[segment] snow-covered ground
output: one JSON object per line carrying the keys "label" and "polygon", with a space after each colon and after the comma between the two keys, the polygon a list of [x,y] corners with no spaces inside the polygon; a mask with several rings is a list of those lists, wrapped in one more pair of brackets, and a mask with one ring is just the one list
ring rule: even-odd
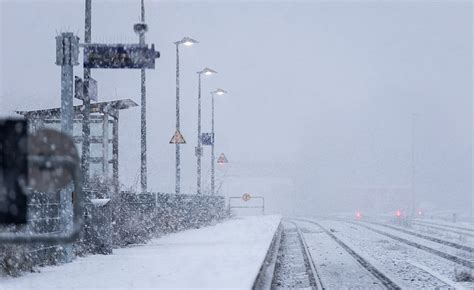
{"label": "snow-covered ground", "polygon": [[357,288],[384,289],[383,285],[365,269],[339,245],[329,236],[322,230],[311,224],[298,222],[301,226],[312,257],[314,259],[317,270],[320,275],[322,284],[329,289],[337,289],[338,287],[347,288]]}
{"label": "snow-covered ground", "polygon": [[271,284],[272,289],[303,289],[311,289],[311,287],[317,285],[314,280],[317,279],[312,274],[309,263],[310,257],[306,258],[304,249],[300,239],[299,233],[295,225],[290,222],[283,222],[283,231],[278,252],[278,259],[276,263],[272,285]]}
{"label": "snow-covered ground", "polygon": [[[457,282],[455,276],[456,271],[470,271],[467,268],[428,252],[392,239],[363,227],[364,223],[359,222],[355,224],[337,220],[319,220],[321,225],[325,227],[371,264],[386,275],[398,285],[404,288],[415,289],[426,287],[430,288],[441,287],[470,288],[474,285],[469,282]],[[319,266],[323,279],[339,281],[337,283],[350,283],[347,278],[352,271],[343,270],[351,264],[349,259],[340,260],[346,255],[343,251],[333,248],[331,241],[324,243],[325,239],[317,227],[313,227],[314,234],[309,231],[306,235],[308,244],[312,245],[314,250],[313,256]],[[371,224],[370,227],[440,251],[472,260],[461,251],[426,240],[383,227]],[[328,265],[336,269],[331,273],[325,270]],[[311,225],[307,224],[306,228],[311,229]]]}
{"label": "snow-covered ground", "polygon": [[417,289],[425,287],[432,288],[441,287],[445,286],[442,280],[422,270],[409,262],[416,261],[425,265],[441,276],[449,276],[449,280],[454,281],[453,272],[455,264],[444,259],[398,242],[362,227],[337,221],[325,221],[321,224],[328,228],[334,229],[336,235],[345,242],[350,244],[355,250],[364,255],[372,264],[377,263],[378,269],[385,273],[392,274],[398,285],[404,288]]}
{"label": "snow-covered ground", "polygon": [[42,268],[40,273],[29,273],[17,278],[5,277],[0,277],[0,289],[74,289],[97,288],[123,289],[150,288],[212,288],[216,289],[231,288],[250,289],[259,271],[275,232],[280,222],[280,216],[253,216],[236,218],[208,227],[172,234],[153,240],[147,244],[114,250],[113,255],[97,255],[80,258],[69,264]]}

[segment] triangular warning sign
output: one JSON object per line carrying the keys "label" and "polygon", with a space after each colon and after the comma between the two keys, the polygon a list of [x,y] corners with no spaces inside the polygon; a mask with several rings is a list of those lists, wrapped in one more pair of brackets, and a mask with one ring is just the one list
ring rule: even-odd
{"label": "triangular warning sign", "polygon": [[218,159],[217,162],[219,164],[229,163],[228,162],[228,161],[225,155],[223,154],[225,153],[221,153],[221,154]]}
{"label": "triangular warning sign", "polygon": [[181,131],[177,130],[171,139],[169,143],[172,144],[185,144],[186,142],[184,138],[180,132]]}

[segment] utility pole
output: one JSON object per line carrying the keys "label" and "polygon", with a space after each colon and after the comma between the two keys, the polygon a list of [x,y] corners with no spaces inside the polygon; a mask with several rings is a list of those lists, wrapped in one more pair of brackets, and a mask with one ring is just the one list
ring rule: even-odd
{"label": "utility pole", "polygon": [[[179,132],[180,130],[180,98],[179,75],[179,42],[176,42],[176,98],[176,131]],[[180,194],[180,176],[181,178],[180,169],[180,144],[176,142],[175,165],[175,192],[176,194]]]}
{"label": "utility pole", "polygon": [[215,140],[214,121],[214,92],[211,92],[212,98],[211,103],[212,101],[212,108],[211,133],[212,137],[211,154],[211,194],[214,195],[215,193],[215,153],[214,148]]}
{"label": "utility pole", "polygon": [[[73,87],[74,82],[73,67],[74,65],[78,65],[79,45],[79,38],[68,31],[56,37],[56,64],[61,66],[61,131],[72,138],[73,132],[73,94],[74,96]],[[72,228],[72,191],[73,193],[72,184],[70,184],[60,192],[60,215],[62,223],[63,231],[70,232]],[[62,257],[64,262],[71,262],[73,257],[72,250],[72,244],[70,243],[63,246],[63,255]]]}
{"label": "utility pole", "polygon": [[412,113],[411,128],[411,194],[412,202],[411,200],[412,208],[412,217],[413,219],[416,215],[416,202],[415,181],[415,122],[416,114]]}
{"label": "utility pole", "polygon": [[[145,68],[142,68],[141,71],[141,191],[146,193],[147,189],[147,172],[146,141],[146,77]],[[145,35],[146,29],[139,31],[139,44],[145,46]],[[145,25],[145,15],[144,0],[141,0],[141,23]]]}
{"label": "utility pole", "polygon": [[227,93],[226,91],[221,89],[217,89],[216,91],[211,92],[212,100],[212,104],[211,133],[212,137],[211,152],[211,194],[214,195],[215,193],[215,153],[214,148],[215,144],[215,140],[214,119],[215,113],[214,106],[214,97],[216,94],[219,95],[223,95]]}
{"label": "utility pole", "polygon": [[198,117],[197,140],[197,145],[195,153],[197,157],[197,194],[201,194],[201,167],[202,147],[201,124],[201,76],[202,74],[207,75],[212,75],[217,73],[217,72],[213,70],[206,67],[201,71],[197,72],[198,76]]}
{"label": "utility pole", "polygon": [[[89,178],[90,150],[90,125],[91,77],[91,68],[141,68],[141,187],[142,191],[146,191],[147,187],[147,183],[146,179],[147,175],[146,156],[146,97],[145,68],[155,68],[155,58],[159,58],[159,52],[155,51],[153,43],[150,50],[145,43],[145,34],[147,31],[147,26],[145,23],[145,17],[144,0],[141,0],[141,22],[134,25],[134,30],[139,36],[139,44],[127,45],[117,45],[91,44],[91,0],[85,0],[85,37],[84,60],[84,83],[83,88],[84,110],[83,141],[82,169],[85,181]],[[124,56],[128,61],[118,64],[112,59],[119,59]],[[103,167],[107,167],[106,162]]]}
{"label": "utility pole", "polygon": [[[176,46],[176,134],[181,135],[180,130],[180,81],[179,77],[180,73],[179,68],[179,45],[182,44],[186,46],[191,46],[199,42],[188,37],[184,37],[183,39],[174,43]],[[181,185],[180,178],[181,177],[180,170],[180,142],[175,142],[176,150],[176,163],[175,168],[176,172],[175,179],[176,180],[175,189],[176,194],[180,194],[180,183]]]}
{"label": "utility pole", "polygon": [[198,118],[197,139],[198,137],[196,150],[197,162],[197,195],[201,194],[201,159],[202,155],[201,134],[201,76],[202,72],[199,72],[198,75]]}
{"label": "utility pole", "polygon": [[[89,80],[91,76],[91,72],[90,68],[83,67],[83,81],[84,79],[83,88],[83,112],[82,135],[82,154],[81,165],[83,180],[83,188],[87,188],[89,179],[90,143],[90,108],[91,102],[89,92]],[[86,45],[91,43],[91,0],[85,0],[85,31],[84,42]]]}

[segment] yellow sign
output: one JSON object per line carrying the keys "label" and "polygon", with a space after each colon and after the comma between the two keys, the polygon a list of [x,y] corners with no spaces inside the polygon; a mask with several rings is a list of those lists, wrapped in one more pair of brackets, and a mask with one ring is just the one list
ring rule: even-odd
{"label": "yellow sign", "polygon": [[225,155],[223,154],[225,153],[221,153],[221,154],[218,159],[217,162],[219,164],[229,163],[228,162],[228,161]]}
{"label": "yellow sign", "polygon": [[173,136],[169,143],[172,144],[185,144],[186,142],[184,138],[178,129]]}

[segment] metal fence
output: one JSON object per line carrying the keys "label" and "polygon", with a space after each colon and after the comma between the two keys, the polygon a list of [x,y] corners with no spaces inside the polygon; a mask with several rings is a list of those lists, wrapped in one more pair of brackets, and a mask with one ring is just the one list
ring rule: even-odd
{"label": "metal fence", "polygon": [[[28,208],[27,231],[32,234],[43,233],[59,233],[61,230],[60,215],[60,199],[59,192],[54,194],[48,193],[33,192],[29,197],[28,202]],[[27,246],[27,250],[28,258],[33,265],[44,265],[55,264],[59,258],[60,252],[60,246],[54,245],[33,244]]]}

